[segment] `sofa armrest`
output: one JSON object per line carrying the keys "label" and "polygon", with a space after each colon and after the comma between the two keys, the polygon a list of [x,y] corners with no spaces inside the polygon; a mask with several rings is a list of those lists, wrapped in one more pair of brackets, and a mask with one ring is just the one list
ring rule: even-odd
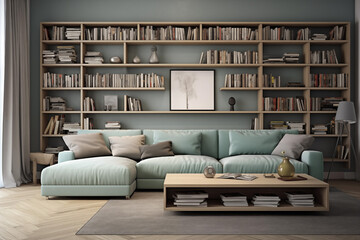
{"label": "sofa armrest", "polygon": [[59,152],[58,159],[58,163],[60,163],[68,161],[75,160],[75,156],[73,151],[61,151],[63,152]]}
{"label": "sofa armrest", "polygon": [[301,161],[307,164],[309,169],[309,175],[310,175],[320,180],[323,180],[323,173],[324,169],[323,156],[322,152],[318,151],[309,150],[307,151],[303,151],[302,155],[301,156]]}

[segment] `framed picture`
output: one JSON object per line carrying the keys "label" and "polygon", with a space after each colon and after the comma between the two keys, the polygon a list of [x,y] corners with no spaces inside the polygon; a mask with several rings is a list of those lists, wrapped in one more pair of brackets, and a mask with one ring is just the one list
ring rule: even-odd
{"label": "framed picture", "polygon": [[185,110],[189,111],[194,110],[215,110],[215,70],[170,70],[170,110]]}
{"label": "framed picture", "polygon": [[118,109],[118,96],[116,95],[105,95],[104,98],[104,110],[107,111],[117,111]]}

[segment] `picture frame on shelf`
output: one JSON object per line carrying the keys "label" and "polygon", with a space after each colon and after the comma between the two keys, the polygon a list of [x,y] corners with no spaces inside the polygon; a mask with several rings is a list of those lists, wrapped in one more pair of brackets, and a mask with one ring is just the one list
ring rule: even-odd
{"label": "picture frame on shelf", "polygon": [[116,95],[105,95],[104,98],[104,111],[118,111],[118,96]]}
{"label": "picture frame on shelf", "polygon": [[209,111],[215,111],[215,70],[211,69],[202,70],[198,69],[193,70],[189,69],[170,69],[170,111],[194,111],[198,110]]}

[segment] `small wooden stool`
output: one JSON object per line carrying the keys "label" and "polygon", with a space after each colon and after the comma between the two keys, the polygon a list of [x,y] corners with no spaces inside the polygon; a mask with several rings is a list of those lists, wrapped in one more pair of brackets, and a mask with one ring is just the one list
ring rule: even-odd
{"label": "small wooden stool", "polygon": [[55,160],[55,155],[46,153],[36,152],[38,153],[30,153],[30,158],[33,163],[33,184],[37,184],[37,164],[44,165],[53,165]]}

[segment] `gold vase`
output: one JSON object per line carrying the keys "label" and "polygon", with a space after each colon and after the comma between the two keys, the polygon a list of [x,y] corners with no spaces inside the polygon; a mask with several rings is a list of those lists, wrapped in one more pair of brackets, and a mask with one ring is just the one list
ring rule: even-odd
{"label": "gold vase", "polygon": [[[278,167],[278,175],[281,177],[293,177],[295,173],[295,169],[291,162],[290,163],[289,158],[284,156],[282,162]],[[283,150],[282,154],[284,155],[285,153]]]}

